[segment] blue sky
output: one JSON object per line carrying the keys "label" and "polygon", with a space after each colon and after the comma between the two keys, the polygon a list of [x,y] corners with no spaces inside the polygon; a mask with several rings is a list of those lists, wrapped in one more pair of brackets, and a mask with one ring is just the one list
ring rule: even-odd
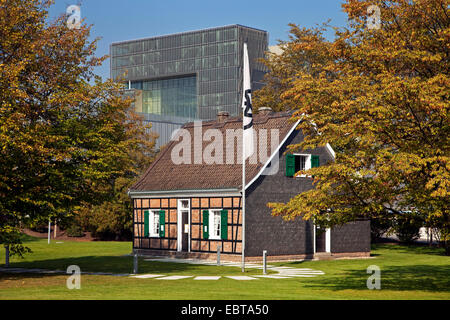
{"label": "blue sky", "polygon": [[[288,40],[288,23],[293,23],[307,27],[311,27],[331,19],[331,25],[336,26],[344,26],[346,22],[346,16],[343,12],[341,6],[342,0],[273,0],[245,1],[227,0],[213,1],[177,0],[82,0],[81,5],[81,16],[89,24],[93,24],[91,38],[101,37],[96,54],[101,56],[109,53],[109,45],[114,42],[155,36],[187,31],[233,24],[239,24],[269,31],[269,45],[276,44],[278,39]],[[53,18],[65,12],[67,7],[72,4],[78,4],[80,0],[55,0],[55,4],[50,8],[50,18]],[[109,60],[105,60],[104,65],[96,69],[96,73],[105,78],[109,78]]]}

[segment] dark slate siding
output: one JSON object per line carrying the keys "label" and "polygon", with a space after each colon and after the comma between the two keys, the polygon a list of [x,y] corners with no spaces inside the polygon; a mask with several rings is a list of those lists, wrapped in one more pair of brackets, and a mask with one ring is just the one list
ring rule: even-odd
{"label": "dark slate siding", "polygon": [[367,221],[359,221],[351,222],[341,226],[337,226],[331,229],[331,252],[334,253],[359,252],[366,252],[370,251],[370,221],[366,220]]}
{"label": "dark slate siding", "polygon": [[[294,178],[285,176],[285,155],[283,155],[286,145],[300,142],[303,138],[301,132],[295,132],[280,150],[281,157],[279,163],[279,169],[277,174],[268,176],[262,176],[247,190],[246,203],[246,256],[261,256],[263,250],[268,250],[268,255],[309,254],[313,254],[313,223],[297,218],[293,221],[285,221],[280,217],[272,217],[270,209],[265,205],[269,202],[286,202],[297,194],[309,190],[313,188],[311,178]],[[310,153],[315,155],[319,155],[320,165],[324,165],[333,158],[329,153],[326,148],[317,148],[311,152],[306,150],[305,153]]]}

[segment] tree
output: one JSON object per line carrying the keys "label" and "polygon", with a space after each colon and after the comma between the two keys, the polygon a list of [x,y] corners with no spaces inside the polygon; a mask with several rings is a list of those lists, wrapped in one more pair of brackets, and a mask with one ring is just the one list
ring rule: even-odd
{"label": "tree", "polygon": [[132,204],[127,192],[138,176],[146,170],[156,155],[155,146],[156,134],[149,131],[140,130],[144,127],[133,125],[137,121],[143,120],[135,115],[135,119],[131,122],[123,125],[125,137],[121,137],[117,132],[113,137],[118,137],[117,142],[119,149],[125,151],[126,155],[121,162],[117,164],[121,168],[108,182],[98,186],[104,195],[100,202],[91,203],[85,203],[78,209],[74,213],[77,223],[85,229],[94,233],[94,235],[109,239],[130,239],[132,236],[132,224],[133,220],[132,213]]}
{"label": "tree", "polygon": [[[20,225],[60,216],[78,209],[84,203],[102,203],[108,190],[97,187],[108,184],[116,177],[123,175],[124,163],[134,163],[130,159],[130,152],[151,147],[152,142],[142,139],[148,129],[136,118],[130,107],[131,100],[123,95],[122,86],[110,80],[103,82],[93,72],[93,68],[101,64],[106,57],[96,58],[94,54],[97,40],[88,41],[90,26],[82,24],[79,29],[69,29],[66,24],[66,17],[62,16],[52,22],[46,22],[48,15],[47,10],[53,1],[45,0],[0,0],[0,219],[0,243],[11,247],[11,252],[21,255],[27,250],[20,242]],[[130,171],[136,170],[128,165]]]}
{"label": "tree", "polygon": [[[291,25],[291,41],[282,44],[285,50],[281,56],[268,58],[269,76],[276,78],[255,97],[255,104],[260,106],[273,104],[280,105],[286,100],[286,107],[295,110],[293,119],[304,119],[299,126],[305,136],[304,142],[290,149],[313,148],[330,143],[336,151],[336,162],[313,169],[308,173],[314,176],[315,189],[298,195],[286,203],[269,203],[272,213],[290,219],[300,216],[328,227],[361,218],[381,217],[391,219],[407,211],[419,211],[427,222],[440,227],[447,236],[450,230],[449,209],[449,119],[450,21],[447,0],[420,0],[364,1],[348,0],[342,5],[350,20],[347,28],[335,29],[335,38],[330,41],[324,40],[322,29],[307,30]],[[369,16],[367,10],[369,5],[377,5],[380,9],[380,29],[370,29],[367,24]],[[311,58],[304,63],[292,63],[290,59],[297,56]],[[450,253],[448,237],[445,252]],[[275,87],[278,82],[284,86]]]}

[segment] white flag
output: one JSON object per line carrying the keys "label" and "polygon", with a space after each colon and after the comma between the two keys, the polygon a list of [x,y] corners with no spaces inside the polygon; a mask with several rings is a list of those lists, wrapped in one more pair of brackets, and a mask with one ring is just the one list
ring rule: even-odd
{"label": "white flag", "polygon": [[243,66],[243,97],[242,101],[243,115],[243,150],[244,160],[253,154],[254,150],[253,131],[252,105],[251,102],[251,85],[250,74],[249,61],[247,47],[247,43],[244,43]]}

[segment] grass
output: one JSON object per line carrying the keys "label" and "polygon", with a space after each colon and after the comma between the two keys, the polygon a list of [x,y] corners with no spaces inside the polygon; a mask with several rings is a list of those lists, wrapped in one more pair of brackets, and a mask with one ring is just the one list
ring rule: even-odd
{"label": "grass", "polygon": [[[270,263],[274,265],[316,269],[323,271],[327,274],[313,278],[263,279],[248,281],[238,281],[225,278],[215,281],[195,281],[191,279],[164,281],[153,279],[138,279],[125,277],[81,275],[81,290],[70,290],[66,288],[67,275],[51,275],[0,273],[0,299],[172,299],[176,300],[189,299],[254,299],[258,300],[271,299],[450,299],[450,257],[444,256],[441,249],[414,246],[384,245],[373,246],[372,259],[350,259],[346,260]],[[65,270],[70,265],[79,265],[82,271],[125,273],[130,273],[133,265],[132,257],[126,255],[131,252],[131,243],[121,242],[69,242],[47,244],[47,240],[40,240],[29,238],[26,244],[34,251],[23,259],[12,257],[10,267],[36,268]],[[142,261],[140,258],[139,273],[157,273],[167,275],[242,275],[239,268]],[[378,265],[381,270],[381,290],[368,290],[366,286],[367,279],[370,275],[365,272],[369,265]],[[248,269],[246,275],[261,274],[260,270]],[[4,262],[4,249],[0,248],[0,261]]]}

